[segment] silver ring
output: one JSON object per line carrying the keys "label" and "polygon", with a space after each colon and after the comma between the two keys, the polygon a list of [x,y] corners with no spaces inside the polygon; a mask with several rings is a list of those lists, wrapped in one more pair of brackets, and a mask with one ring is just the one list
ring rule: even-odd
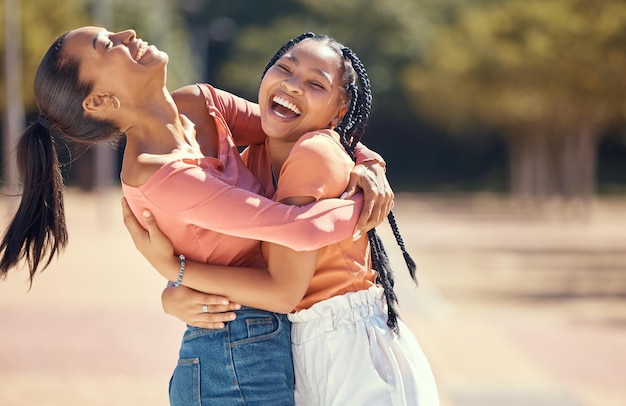
{"label": "silver ring", "polygon": [[203,304],[203,305],[202,309],[203,313],[207,313],[209,312],[208,310],[208,306],[207,304]]}

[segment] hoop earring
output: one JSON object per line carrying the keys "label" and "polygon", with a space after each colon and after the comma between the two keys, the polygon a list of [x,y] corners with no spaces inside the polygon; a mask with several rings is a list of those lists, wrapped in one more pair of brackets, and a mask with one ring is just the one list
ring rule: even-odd
{"label": "hoop earring", "polygon": [[121,105],[121,103],[119,99],[115,96],[111,96],[112,100],[113,98],[113,103],[112,103],[114,108],[119,109],[120,109]]}

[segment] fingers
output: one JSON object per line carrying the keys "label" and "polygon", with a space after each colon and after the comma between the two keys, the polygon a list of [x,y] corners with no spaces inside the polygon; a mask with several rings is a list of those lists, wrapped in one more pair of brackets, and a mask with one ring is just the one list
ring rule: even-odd
{"label": "fingers", "polygon": [[380,221],[378,224],[386,219],[389,214],[393,208],[395,195],[391,187],[388,182],[386,177],[384,178],[385,190],[384,197],[384,201],[380,215]]}
{"label": "fingers", "polygon": [[236,317],[236,313],[228,310],[234,310],[233,307],[240,308],[240,306],[235,304],[223,305],[207,305],[208,312],[203,312],[203,304],[199,303],[193,308],[197,310],[188,315],[189,319],[186,323],[193,326],[198,327],[212,329],[217,329],[224,328],[226,322],[233,321]]}
{"label": "fingers", "polygon": [[358,239],[363,233],[368,231],[372,227],[368,228],[371,223],[371,218],[374,211],[375,203],[374,201],[368,200],[366,199],[362,210],[357,222],[353,236],[354,240]]}
{"label": "fingers", "polygon": [[[226,297],[218,295],[208,294],[196,291],[190,288],[186,288],[190,290],[189,295],[188,293],[189,298],[194,300],[193,302],[200,303],[206,305],[215,310],[211,312],[214,312],[233,310],[233,309],[229,307],[231,303]],[[191,297],[192,293],[195,296]],[[190,304],[192,301],[190,299]]]}
{"label": "fingers", "polygon": [[147,210],[142,211],[143,219],[147,229],[144,229],[131,210],[126,199],[122,197],[122,206],[124,223],[136,244],[141,240],[139,239],[146,236],[146,230],[151,239],[160,238],[166,238],[159,228],[151,212]]}
{"label": "fingers", "polygon": [[346,189],[342,195],[341,194],[340,199],[347,199],[351,197],[356,193],[358,189],[357,180],[354,174],[352,173],[351,173],[349,182]]}
{"label": "fingers", "polygon": [[364,226],[364,229],[368,230],[377,226],[383,222],[386,218],[390,211],[393,204],[393,200],[394,196],[390,188],[387,190],[379,191],[373,205],[371,215],[367,222]]}
{"label": "fingers", "polygon": [[370,215],[364,222],[362,226],[361,225],[361,230],[367,231],[379,225],[385,221],[393,205],[393,193],[386,193],[382,194],[378,194],[376,200],[372,204]]}
{"label": "fingers", "polygon": [[156,222],[153,215],[152,214],[149,210],[143,210],[142,215],[145,223],[148,228],[148,229],[157,227],[156,226]]}
{"label": "fingers", "polygon": [[145,231],[139,222],[134,215],[129,206],[126,199],[123,197],[121,201],[123,213],[123,220],[126,227],[134,241],[135,241],[136,236],[142,235]]}
{"label": "fingers", "polygon": [[357,222],[355,229],[354,239],[356,239],[363,233],[375,227],[384,221],[392,207],[394,195],[386,177],[383,167],[375,163],[368,165],[356,165],[351,175],[351,182],[354,178],[355,183],[363,190],[364,196],[364,205],[360,216]]}
{"label": "fingers", "polygon": [[195,307],[195,311],[191,311],[174,315],[182,321],[192,326],[210,329],[217,329],[224,328],[225,324],[236,319],[236,313],[232,312],[220,312],[214,313],[210,312],[204,313],[202,310],[202,304],[197,304]]}
{"label": "fingers", "polygon": [[185,307],[195,311],[202,311],[202,305],[207,305],[211,309],[215,309],[216,312],[223,311],[238,310],[240,305],[230,302],[228,298],[220,295],[209,294],[195,290],[191,288],[183,286],[174,287],[172,284],[170,284],[162,291],[162,302],[166,303],[179,305],[183,304]]}
{"label": "fingers", "polygon": [[225,323],[214,323],[198,321],[193,321],[185,323],[187,324],[196,327],[206,329],[221,329],[225,327]]}
{"label": "fingers", "polygon": [[144,210],[142,213],[145,225],[151,240],[155,241],[159,241],[163,240],[167,238],[161,231],[158,226],[154,217],[150,211]]}
{"label": "fingers", "polygon": [[359,172],[359,185],[363,192],[364,196],[364,203],[362,211],[356,225],[356,229],[365,232],[371,228],[372,222],[379,218],[381,202],[381,196],[379,188],[375,181],[376,180],[368,170],[363,170]]}
{"label": "fingers", "polygon": [[183,286],[173,287],[169,285],[162,293],[162,303],[165,313],[173,316],[190,325],[201,328],[216,329],[223,328],[226,322],[234,320],[237,314],[232,311],[242,308],[239,304],[230,302],[226,297],[203,293]]}
{"label": "fingers", "polygon": [[[241,305],[231,302],[226,298],[222,296],[207,294],[190,289],[191,291],[188,298],[193,295],[193,300],[187,300],[187,305],[190,313],[205,314],[228,314],[227,312],[240,309]],[[204,312],[205,305],[207,311]],[[221,319],[221,321],[225,321],[227,319]]]}

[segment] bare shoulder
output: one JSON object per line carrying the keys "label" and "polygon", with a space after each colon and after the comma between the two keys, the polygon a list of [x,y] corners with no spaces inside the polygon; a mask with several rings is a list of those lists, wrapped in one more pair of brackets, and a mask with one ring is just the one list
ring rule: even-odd
{"label": "bare shoulder", "polygon": [[200,97],[202,93],[197,85],[187,85],[173,91],[171,94],[175,99],[179,98],[194,97]]}
{"label": "bare shoulder", "polygon": [[194,85],[189,85],[179,88],[171,93],[172,97],[178,108],[180,113],[189,116],[206,113],[206,107],[204,97],[198,86]]}
{"label": "bare shoulder", "polygon": [[206,121],[211,121],[207,112],[207,106],[204,94],[197,85],[187,85],[172,92],[172,97],[178,108],[180,114],[184,115],[188,118],[198,127],[205,127],[211,124]]}
{"label": "bare shoulder", "polygon": [[121,178],[124,184],[134,187],[139,187],[145,184],[149,180],[152,175],[162,167],[164,163],[158,161],[140,162],[133,160],[132,164],[123,164],[121,172]]}
{"label": "bare shoulder", "polygon": [[172,94],[173,99],[177,106],[180,114],[184,115],[194,124],[196,131],[196,138],[204,155],[207,156],[217,156],[218,133],[214,119],[209,113],[206,100],[205,95],[197,85],[188,85],[176,90]]}

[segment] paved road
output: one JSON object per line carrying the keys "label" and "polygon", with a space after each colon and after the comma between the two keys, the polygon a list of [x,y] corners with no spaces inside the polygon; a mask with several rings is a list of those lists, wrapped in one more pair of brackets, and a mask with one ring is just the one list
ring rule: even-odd
{"label": "paved road", "polygon": [[[395,209],[404,237],[419,266],[420,286],[416,290],[406,276],[386,227],[379,227],[398,272],[397,281],[402,317],[417,335],[432,364],[440,389],[443,406],[614,406],[626,404],[626,205],[624,200],[604,201],[595,205],[587,222],[564,220],[561,211],[539,215],[500,199],[477,197],[455,200],[424,196],[398,196]],[[161,313],[159,297],[164,281],[136,254],[120,220],[119,190],[97,196],[70,191],[66,202],[71,243],[63,257],[37,279],[30,293],[24,271],[0,283],[0,405],[12,406],[133,405],[167,405],[166,390],[183,326]]]}

